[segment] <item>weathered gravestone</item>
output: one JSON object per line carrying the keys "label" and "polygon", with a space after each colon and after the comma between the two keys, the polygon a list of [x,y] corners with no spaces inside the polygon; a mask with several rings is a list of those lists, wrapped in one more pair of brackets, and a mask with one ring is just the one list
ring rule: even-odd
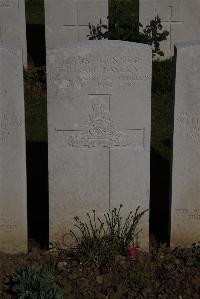
{"label": "weathered gravestone", "polygon": [[174,44],[177,42],[185,42],[189,40],[200,39],[200,1],[198,0],[141,0],[139,2],[139,16],[140,22],[144,25],[149,25],[150,20],[154,19],[158,14],[162,21],[163,29],[168,31],[169,35],[166,41],[161,42],[161,48],[164,52],[166,57],[173,56],[174,52]]}
{"label": "weathered gravestone", "polygon": [[25,145],[25,132],[24,109],[23,78],[22,55],[22,51],[0,47],[0,251],[10,253],[25,252],[27,248],[27,219],[26,196],[26,168]]}
{"label": "weathered gravestone", "polygon": [[[84,216],[93,209],[101,216],[110,208],[118,208],[120,204],[124,205],[123,211],[127,214],[130,210],[135,210],[139,204],[142,210],[149,208],[150,131],[151,97],[151,50],[149,46],[133,43],[117,41],[89,41],[82,44],[77,44],[61,49],[52,49],[47,52],[48,92],[49,167],[50,209],[50,241],[62,242],[63,236],[74,224],[74,216]],[[148,213],[142,218],[140,226],[143,230],[139,236],[138,245],[144,248],[148,248]]]}
{"label": "weathered gravestone", "polygon": [[26,68],[27,65],[27,54],[26,35],[26,31],[25,8],[25,1],[23,0],[0,0],[0,44],[2,44],[11,47],[19,48],[23,49],[23,63]]}
{"label": "weathered gravestone", "polygon": [[45,13],[46,35],[46,44],[47,48],[50,48],[63,45],[65,46],[67,43],[88,40],[89,28],[89,22],[95,25],[101,20],[103,24],[107,24],[108,8],[108,0],[59,0],[55,1],[51,0],[45,0]]}
{"label": "weathered gravestone", "polygon": [[200,91],[200,43],[185,43],[177,44],[176,78],[175,89],[175,100],[174,123],[173,152],[172,177],[172,201],[171,224],[171,241],[172,247],[179,245],[182,246],[191,246],[194,241],[199,241],[200,227],[200,103],[199,99]]}

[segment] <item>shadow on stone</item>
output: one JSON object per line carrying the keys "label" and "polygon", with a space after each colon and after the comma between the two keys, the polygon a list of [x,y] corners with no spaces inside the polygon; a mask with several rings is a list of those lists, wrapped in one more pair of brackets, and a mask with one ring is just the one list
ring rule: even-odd
{"label": "shadow on stone", "polygon": [[152,148],[151,149],[151,181],[150,204],[150,232],[158,243],[165,243],[169,246],[170,232],[170,205],[169,196],[170,174],[170,165],[169,161],[165,159],[157,152]]}
{"label": "shadow on stone", "polygon": [[42,66],[46,64],[45,42],[45,26],[36,24],[35,25],[31,24],[27,24],[26,28],[27,34],[27,47],[28,53],[34,63],[35,66]]}
{"label": "shadow on stone", "polygon": [[48,187],[48,157],[47,153],[48,149],[47,147],[47,143],[43,142],[27,142],[26,146],[27,158],[27,186],[28,208],[28,233],[29,239],[33,239],[40,244],[41,247],[48,247],[49,237],[49,218]]}

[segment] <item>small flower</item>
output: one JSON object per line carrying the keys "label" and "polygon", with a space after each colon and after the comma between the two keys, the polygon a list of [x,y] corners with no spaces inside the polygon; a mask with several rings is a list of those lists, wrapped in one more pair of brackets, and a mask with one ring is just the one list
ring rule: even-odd
{"label": "small flower", "polygon": [[128,249],[128,250],[130,254],[130,255],[135,256],[137,255],[137,248],[136,247],[132,247]]}

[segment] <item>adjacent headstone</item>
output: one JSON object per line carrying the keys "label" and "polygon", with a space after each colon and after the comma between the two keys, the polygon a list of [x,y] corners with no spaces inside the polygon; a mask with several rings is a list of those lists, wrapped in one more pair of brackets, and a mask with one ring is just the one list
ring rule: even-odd
{"label": "adjacent headstone", "polygon": [[[124,206],[122,210],[126,214],[140,206],[142,210],[149,208],[150,153],[150,126],[151,104],[151,49],[147,45],[118,41],[88,41],[88,42],[72,45],[65,48],[49,49],[47,53],[48,93],[49,177],[50,235],[50,241],[62,244],[63,236],[73,227],[74,221],[73,217],[79,215],[82,219],[89,212],[95,209],[97,214],[101,215],[110,208],[118,208],[120,204]],[[138,246],[148,249],[148,212],[139,223],[142,231],[139,235]]]}
{"label": "adjacent headstone", "polygon": [[26,30],[25,7],[25,1],[23,0],[0,0],[0,44],[5,45],[11,47],[19,48],[23,49],[23,63],[26,68],[27,65],[27,51],[26,34]]}
{"label": "adjacent headstone", "polygon": [[144,25],[149,25],[150,20],[154,19],[158,14],[162,21],[163,29],[169,31],[169,36],[167,37],[167,41],[163,41],[161,44],[161,50],[163,50],[165,54],[165,58],[169,57],[174,55],[174,44],[177,42],[185,42],[189,40],[194,40],[200,39],[200,1],[198,0],[160,0],[139,0],[139,16],[140,22]]}
{"label": "adjacent headstone", "polygon": [[27,215],[26,192],[26,168],[25,145],[25,132],[24,109],[23,75],[22,52],[23,51],[0,47],[0,251],[11,253],[26,252],[27,248]]}
{"label": "adjacent headstone", "polygon": [[108,0],[59,0],[55,1],[51,0],[45,0],[45,13],[46,35],[46,48],[52,48],[58,46],[65,45],[71,42],[77,42],[85,40],[88,40],[89,29],[88,25],[91,23],[96,26],[101,20],[103,24],[107,24],[108,8]]}
{"label": "adjacent headstone", "polygon": [[171,223],[171,243],[172,247],[179,246],[191,246],[193,242],[198,241],[200,232],[200,146],[200,103],[199,99],[200,89],[200,42],[183,43],[177,44],[176,78],[175,89],[174,131],[173,142],[172,186],[172,200]]}

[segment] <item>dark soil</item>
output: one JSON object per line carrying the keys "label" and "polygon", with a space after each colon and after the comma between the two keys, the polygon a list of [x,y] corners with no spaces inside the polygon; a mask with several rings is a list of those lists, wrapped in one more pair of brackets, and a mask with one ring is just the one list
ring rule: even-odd
{"label": "dark soil", "polygon": [[27,255],[14,255],[0,254],[0,299],[15,298],[8,293],[9,287],[10,276],[15,270],[25,266],[35,264],[40,265],[47,270],[52,271],[59,286],[65,289],[65,298],[75,298],[79,299],[84,298],[89,299],[108,298],[112,299],[119,298],[123,299],[134,298],[138,299],[143,298],[154,299],[158,298],[167,299],[181,299],[200,298],[200,247],[198,246],[188,249],[179,249],[171,250],[165,247],[149,254],[140,252],[134,257],[117,256],[115,263],[110,269],[104,265],[104,267],[97,265],[94,260],[81,262],[74,258],[70,258],[66,251],[47,251],[39,249],[36,245],[32,246]]}

